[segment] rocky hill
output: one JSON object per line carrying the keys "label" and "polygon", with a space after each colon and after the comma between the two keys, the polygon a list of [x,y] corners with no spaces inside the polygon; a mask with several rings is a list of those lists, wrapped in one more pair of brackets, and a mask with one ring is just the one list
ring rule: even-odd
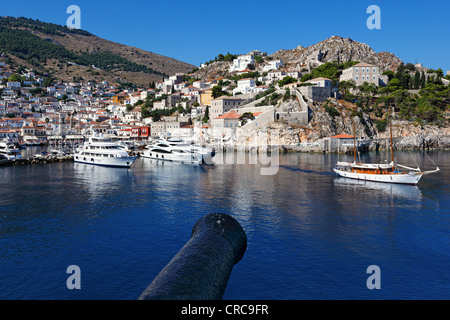
{"label": "rocky hill", "polygon": [[79,77],[100,80],[131,82],[142,85],[147,85],[151,81],[160,80],[166,75],[171,75],[177,72],[190,72],[195,66],[175,59],[103,39],[83,30],[71,29],[66,27],[25,18],[0,17],[0,53],[18,64],[44,72],[48,72],[61,80],[70,80],[74,77]]}
{"label": "rocky hill", "polygon": [[291,50],[280,50],[271,55],[274,59],[281,59],[286,66],[299,69],[304,68],[309,68],[317,66],[322,63],[337,61],[338,63],[342,63],[350,61],[358,61],[373,64],[379,66],[381,72],[388,70],[395,70],[403,61],[390,52],[376,52],[367,44],[355,41],[349,38],[344,38],[337,36],[333,36],[325,40],[305,48],[301,46]]}
{"label": "rocky hill", "polygon": [[[264,58],[264,62],[255,65],[256,70],[260,70],[267,60],[281,59],[284,65],[283,69],[299,71],[303,70],[308,72],[312,69],[324,63],[336,61],[343,63],[353,61],[365,62],[379,66],[381,73],[387,70],[396,70],[403,61],[392,53],[386,52],[376,52],[368,45],[348,38],[344,38],[337,36],[332,37],[313,45],[307,47],[299,46],[296,48],[287,50],[283,49],[277,51]],[[232,75],[228,72],[231,62],[217,61],[209,64],[195,73],[198,78],[207,79],[211,79],[219,77],[226,77]]]}

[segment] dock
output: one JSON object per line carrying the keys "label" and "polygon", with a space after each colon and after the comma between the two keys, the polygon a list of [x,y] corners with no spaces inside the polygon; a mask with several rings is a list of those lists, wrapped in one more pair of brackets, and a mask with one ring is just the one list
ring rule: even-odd
{"label": "dock", "polygon": [[48,155],[50,156],[32,157],[28,158],[16,159],[12,160],[10,164],[8,165],[20,165],[39,164],[47,164],[51,163],[69,161],[73,161],[73,155],[58,156]]}

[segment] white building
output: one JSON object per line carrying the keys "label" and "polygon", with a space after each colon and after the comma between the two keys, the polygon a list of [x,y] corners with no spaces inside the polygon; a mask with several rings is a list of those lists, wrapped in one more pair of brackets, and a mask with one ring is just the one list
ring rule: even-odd
{"label": "white building", "polygon": [[240,93],[244,94],[253,92],[253,90],[256,86],[255,84],[255,80],[251,78],[246,78],[244,79],[238,80],[237,85],[238,86],[234,89],[233,90],[233,95],[237,94],[235,93]]}
{"label": "white building", "polygon": [[287,76],[289,76],[296,79],[298,79],[303,75],[300,72],[296,71],[288,71],[287,74]]}
{"label": "white building", "polygon": [[254,64],[254,56],[250,54],[246,54],[248,55],[243,55],[233,60],[233,64],[231,65],[229,70],[230,72],[241,71],[245,69],[246,69],[249,64]]}
{"label": "white building", "polygon": [[8,81],[7,83],[7,87],[9,88],[16,89],[21,87],[21,82]]}
{"label": "white building", "polygon": [[166,109],[167,106],[166,99],[163,99],[163,100],[155,102],[154,101],[153,108],[154,109]]}
{"label": "white building", "polygon": [[287,74],[283,71],[279,70],[271,70],[273,71],[269,71],[267,77],[270,81],[277,81],[283,79],[286,75]]}
{"label": "white building", "polygon": [[204,82],[199,80],[200,81],[195,81],[191,84],[195,87],[199,89],[203,89],[207,88],[207,86]]}
{"label": "white building", "polygon": [[273,70],[277,70],[281,65],[282,67],[283,63],[281,60],[272,60],[274,61],[269,61],[263,68],[263,72],[267,72]]}
{"label": "white building", "polygon": [[319,78],[315,78],[307,81],[305,82],[313,84],[316,86],[321,87],[331,87],[332,81],[331,79],[321,77],[317,77]]}

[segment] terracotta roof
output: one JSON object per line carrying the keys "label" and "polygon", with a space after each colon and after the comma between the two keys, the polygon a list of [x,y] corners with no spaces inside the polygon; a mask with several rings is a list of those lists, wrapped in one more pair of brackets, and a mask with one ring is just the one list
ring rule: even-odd
{"label": "terracotta roof", "polygon": [[353,138],[355,137],[350,135],[344,134],[339,134],[341,135],[337,135],[330,137],[333,138],[339,138],[337,139],[346,138]]}
{"label": "terracotta roof", "polygon": [[236,112],[237,111],[232,110],[216,118],[217,119],[239,119],[241,115]]}

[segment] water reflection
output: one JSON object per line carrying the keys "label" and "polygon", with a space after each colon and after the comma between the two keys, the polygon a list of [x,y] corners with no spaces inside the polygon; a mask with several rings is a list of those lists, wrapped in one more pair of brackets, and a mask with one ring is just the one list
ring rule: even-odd
{"label": "water reflection", "polygon": [[388,199],[395,197],[412,200],[418,200],[422,199],[422,193],[420,189],[416,186],[385,183],[369,181],[358,180],[341,177],[336,177],[333,181],[334,185],[338,188],[343,188],[348,191],[352,191],[356,194],[362,195],[369,192],[373,194],[377,193]]}
{"label": "water reflection", "polygon": [[94,197],[101,197],[110,191],[116,192],[119,189],[123,188],[125,183],[129,180],[133,178],[133,173],[130,169],[109,167],[84,164],[80,163],[73,163],[74,176],[78,185],[82,185],[84,190],[86,190]]}

